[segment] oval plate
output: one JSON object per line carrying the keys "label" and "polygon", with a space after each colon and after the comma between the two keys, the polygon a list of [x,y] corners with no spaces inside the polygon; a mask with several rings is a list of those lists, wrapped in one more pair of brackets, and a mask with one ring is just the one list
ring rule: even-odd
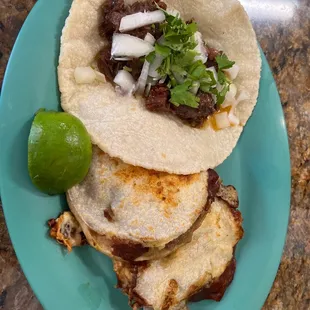
{"label": "oval plate", "polygon": [[[56,71],[59,49],[59,38],[72,1],[64,0],[44,1],[40,0],[30,14],[21,31],[11,55],[4,82],[0,110],[0,139],[1,143],[0,164],[0,188],[8,229],[17,255],[26,276],[45,309],[106,309],[128,310],[127,298],[114,288],[116,280],[110,259],[88,247],[76,249],[69,254],[48,237],[47,220],[58,215],[67,206],[63,196],[47,196],[37,191],[30,181],[27,170],[27,140],[34,113],[40,108],[59,109],[59,96]],[[217,170],[226,184],[233,184],[238,189],[240,200],[240,209],[244,218],[245,237],[238,246],[237,255],[238,268],[233,283],[220,303],[205,301],[195,304],[191,304],[190,309],[224,309],[237,310],[260,309],[270,289],[277,271],[283,249],[288,222],[290,201],[290,167],[288,141],[281,105],[276,86],[266,60],[262,54],[263,65],[258,104],[234,152]]]}

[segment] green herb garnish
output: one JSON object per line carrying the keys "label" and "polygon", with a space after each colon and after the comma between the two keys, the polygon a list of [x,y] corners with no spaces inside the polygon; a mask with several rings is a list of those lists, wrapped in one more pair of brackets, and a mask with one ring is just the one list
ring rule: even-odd
{"label": "green herb garnish", "polygon": [[171,90],[171,97],[170,102],[177,106],[182,105],[186,105],[193,108],[198,108],[200,99],[191,93],[189,90],[192,84],[191,81],[187,81],[182,84],[176,86],[172,89]]}
{"label": "green herb garnish", "polygon": [[223,54],[219,55],[216,56],[216,61],[218,65],[219,70],[228,69],[232,67],[235,63],[234,61],[230,61],[227,56],[228,55]]}

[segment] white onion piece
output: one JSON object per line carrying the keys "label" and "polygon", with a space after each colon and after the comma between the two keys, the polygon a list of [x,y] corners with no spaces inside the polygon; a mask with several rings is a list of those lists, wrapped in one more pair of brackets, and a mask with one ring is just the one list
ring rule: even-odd
{"label": "white onion piece", "polygon": [[196,95],[198,91],[200,86],[200,82],[196,81],[195,82],[194,81],[190,90],[191,93],[195,95]]}
{"label": "white onion piece", "polygon": [[223,129],[229,127],[230,127],[230,121],[229,121],[227,112],[220,112],[222,113],[218,113],[214,114],[215,122],[216,120],[216,125],[218,129]]}
{"label": "white onion piece", "polygon": [[113,60],[120,61],[130,61],[134,58],[130,57],[116,57],[112,59],[115,59]]}
{"label": "white onion piece", "polygon": [[147,33],[144,39],[145,41],[153,45],[155,44],[156,40],[154,36],[150,33]]}
{"label": "white onion piece", "polygon": [[226,76],[231,80],[237,79],[236,78],[238,74],[240,69],[238,65],[234,64],[231,68],[227,69],[223,69],[223,72],[224,70]]}
{"label": "white onion piece", "polygon": [[[141,73],[137,82],[136,85],[135,91],[139,94],[143,94],[147,81],[150,64],[147,60],[145,60],[142,68]],[[148,33],[147,33],[144,39],[144,40],[153,45],[156,41],[156,40],[152,34]]]}
{"label": "white onion piece", "polygon": [[234,113],[234,108],[232,107],[229,112],[228,114],[228,118],[231,125],[238,125],[240,124],[240,120],[239,119]]}
{"label": "white onion piece", "polygon": [[208,60],[207,53],[205,45],[202,38],[202,34],[198,31],[194,33],[194,38],[197,43],[197,45],[194,49],[194,51],[198,53],[198,54],[199,55],[195,56],[195,61],[200,60],[204,63]]}
{"label": "white onion piece", "polygon": [[167,75],[166,75],[159,80],[159,84],[163,84],[167,78]]}
{"label": "white onion piece", "polygon": [[231,85],[230,83],[229,90],[226,94],[225,99],[225,100],[232,101],[230,100],[234,100],[237,93],[237,89],[236,85],[232,83]]}
{"label": "white onion piece", "polygon": [[74,76],[76,83],[81,84],[89,84],[94,82],[96,78],[96,74],[94,70],[90,67],[77,67],[74,72]]}
{"label": "white onion piece", "polygon": [[121,33],[122,32],[123,32],[131,30],[138,28],[155,23],[160,23],[164,21],[165,19],[165,14],[160,10],[155,10],[157,11],[147,12],[140,12],[124,16],[121,20],[119,29]]}
{"label": "white onion piece", "polygon": [[145,90],[145,96],[148,96],[150,92],[152,85],[151,83],[148,83]]}
{"label": "white onion piece", "polygon": [[150,64],[149,62],[145,60],[143,65],[142,70],[136,85],[136,93],[141,94],[144,92],[147,81],[148,74],[149,70]]}
{"label": "white onion piece", "polygon": [[117,74],[114,79],[114,83],[120,86],[123,93],[124,94],[129,94],[131,95],[135,87],[135,83],[134,79],[130,73],[128,71],[124,70],[120,70]]}
{"label": "white onion piece", "polygon": [[216,70],[214,66],[210,67],[205,69],[208,71],[211,71],[213,74],[215,80],[218,84],[218,75]]}
{"label": "white onion piece", "polygon": [[157,70],[160,66],[164,58],[163,56],[156,54],[154,61],[151,64],[149,70],[149,76],[156,78],[159,78],[160,76]]}
{"label": "white onion piece", "polygon": [[116,57],[123,57],[121,56],[130,57],[134,57],[138,58],[142,56],[148,55],[150,52],[154,51],[154,46],[146,41],[136,37],[127,34],[123,34],[115,33],[113,36],[112,43],[112,47],[111,54],[113,58]]}
{"label": "white onion piece", "polygon": [[94,71],[96,75],[96,79],[101,82],[105,83],[106,82],[106,78],[104,74],[98,71],[94,70]]}

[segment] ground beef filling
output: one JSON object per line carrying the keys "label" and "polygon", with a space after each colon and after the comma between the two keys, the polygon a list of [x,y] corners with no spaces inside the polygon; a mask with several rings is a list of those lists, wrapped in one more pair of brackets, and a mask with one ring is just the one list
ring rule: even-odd
{"label": "ground beef filling", "polygon": [[[158,10],[156,4],[164,9],[168,8],[164,2],[157,0],[156,1],[148,0],[142,2],[138,1],[130,5],[125,5],[123,0],[108,0],[102,5],[101,12],[101,20],[99,26],[99,32],[100,36],[106,39],[109,43],[97,54],[97,63],[99,71],[103,73],[108,81],[113,84],[113,81],[118,71],[128,67],[135,81],[139,78],[142,68],[144,62],[139,59],[135,59],[128,61],[116,61],[111,58],[112,33],[119,32],[119,28],[120,22],[123,16],[140,12]],[[211,94],[200,92],[197,95],[200,99],[198,108],[194,108],[184,105],[176,106],[170,103],[170,92],[168,87],[164,84],[158,84],[151,87],[149,94],[145,99],[145,107],[152,112],[167,113],[171,113],[193,127],[201,127],[209,116],[218,110],[218,106],[215,103]],[[156,39],[160,38],[163,34],[160,30],[159,24],[145,26],[126,33],[143,39],[147,33],[151,33]],[[220,52],[215,49],[207,47],[208,58],[207,67],[218,67],[215,58]]]}

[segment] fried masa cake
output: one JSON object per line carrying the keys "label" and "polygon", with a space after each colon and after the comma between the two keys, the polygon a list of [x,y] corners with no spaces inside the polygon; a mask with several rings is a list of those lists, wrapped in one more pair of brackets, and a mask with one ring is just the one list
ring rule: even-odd
{"label": "fried masa cake", "polygon": [[112,158],[94,145],[92,163],[87,176],[84,181],[67,191],[67,201],[72,212],[78,221],[89,243],[98,250],[112,257],[118,257],[127,261],[139,261],[160,258],[165,256],[184,244],[190,241],[193,233],[201,224],[220,186],[220,180],[216,172],[212,170],[190,175],[178,175],[155,171],[129,165],[118,159]]}
{"label": "fried masa cake", "polygon": [[[231,186],[225,186],[221,185],[215,198],[201,226],[194,232],[192,241],[168,256],[158,260],[144,262],[130,263],[114,258],[114,267],[118,280],[118,285],[129,297],[131,306],[135,309],[143,308],[145,310],[187,310],[187,301],[198,301],[204,299],[212,299],[219,302],[233,279],[236,267],[236,261],[234,255],[235,248],[238,242],[243,237],[242,220],[241,214],[238,210],[238,198],[236,190]],[[85,238],[81,228],[71,212],[64,212],[59,218],[50,220],[49,224],[51,228],[50,235],[60,243],[66,245],[69,250],[73,247],[85,244]]]}
{"label": "fried masa cake", "polygon": [[141,307],[149,307],[146,309],[171,310],[183,306],[186,300],[197,301],[204,299],[211,299],[220,301],[229,285],[233,279],[236,266],[234,251],[238,241],[243,237],[242,220],[241,213],[237,210],[238,204],[237,191],[231,186],[226,187],[221,186],[220,190],[201,226],[194,233],[191,242],[183,246],[167,257],[157,260],[135,264],[114,259],[114,269],[118,278],[118,285],[129,297],[130,303],[135,310]]}

